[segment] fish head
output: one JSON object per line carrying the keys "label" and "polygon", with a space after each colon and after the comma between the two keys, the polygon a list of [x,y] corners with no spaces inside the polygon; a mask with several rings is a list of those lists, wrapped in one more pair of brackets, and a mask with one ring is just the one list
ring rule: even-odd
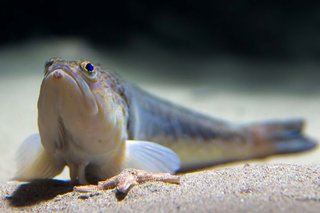
{"label": "fish head", "polygon": [[[76,115],[82,118],[80,115],[86,115],[88,116],[97,114],[99,110],[99,104],[95,96],[94,90],[99,90],[100,83],[98,78],[100,73],[100,67],[87,60],[73,61],[69,61],[58,58],[50,58],[45,64],[44,77],[42,82],[38,104],[38,107],[43,109],[43,105],[51,105],[51,108],[57,108],[54,110],[60,110],[62,114],[66,113],[63,117],[70,115]],[[50,107],[44,107],[47,109]]]}
{"label": "fish head", "polygon": [[108,88],[105,82],[107,82],[99,65],[95,64],[88,60],[69,61],[58,58],[52,58],[45,63],[44,76],[41,86],[38,102],[38,125],[42,143],[46,149],[53,150],[61,149],[67,146],[73,145],[87,152],[101,152],[111,149],[111,145],[118,142],[122,136],[121,129],[119,127],[122,123],[124,116],[118,112],[114,106],[118,106],[114,102],[116,93]]}

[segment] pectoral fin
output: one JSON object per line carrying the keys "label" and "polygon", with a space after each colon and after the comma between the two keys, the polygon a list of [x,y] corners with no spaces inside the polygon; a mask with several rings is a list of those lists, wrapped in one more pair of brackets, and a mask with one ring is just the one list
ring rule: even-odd
{"label": "pectoral fin", "polygon": [[59,163],[51,156],[45,151],[41,144],[40,140],[40,136],[37,134],[33,134],[26,139],[23,143],[19,149],[17,153],[17,171],[15,176],[13,180],[28,181],[36,179],[41,179],[52,178],[58,174],[63,170],[64,166],[63,164]]}
{"label": "pectoral fin", "polygon": [[180,167],[180,160],[178,156],[175,152],[170,149],[160,145],[152,142],[142,141],[135,141],[128,140],[126,143],[126,150],[124,163],[123,168],[131,168],[140,169],[152,172],[156,172],[175,173]]}

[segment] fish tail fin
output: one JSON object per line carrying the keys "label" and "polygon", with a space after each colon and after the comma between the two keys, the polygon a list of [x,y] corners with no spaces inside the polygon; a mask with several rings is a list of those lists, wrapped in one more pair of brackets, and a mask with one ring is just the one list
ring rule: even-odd
{"label": "fish tail fin", "polygon": [[256,149],[261,151],[261,155],[264,155],[262,152],[271,152],[269,153],[265,153],[265,155],[274,154],[280,154],[301,152],[313,149],[317,146],[317,142],[308,137],[304,135],[303,131],[305,124],[304,120],[300,119],[292,119],[288,120],[280,120],[252,123],[245,127],[248,131],[250,140],[254,141],[255,146],[265,147],[262,149]]}
{"label": "fish tail fin", "polygon": [[63,164],[56,162],[56,160],[45,151],[41,143],[39,134],[33,134],[24,140],[24,141],[18,150],[17,155],[17,168],[16,173],[13,180],[25,181],[29,181],[37,179],[43,179],[52,178],[58,174],[63,170],[64,166]]}

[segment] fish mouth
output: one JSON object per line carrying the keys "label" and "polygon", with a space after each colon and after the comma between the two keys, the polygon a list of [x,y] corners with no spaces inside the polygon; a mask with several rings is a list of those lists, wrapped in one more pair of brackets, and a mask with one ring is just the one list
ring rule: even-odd
{"label": "fish mouth", "polygon": [[67,78],[72,78],[75,82],[76,80],[76,75],[75,77],[72,71],[68,66],[61,65],[57,65],[55,66],[54,66],[48,70],[45,71],[45,75],[43,80],[45,81],[50,79],[51,78],[58,80],[60,79]]}
{"label": "fish mouth", "polygon": [[[56,66],[52,66],[48,71],[47,69],[43,80],[43,82],[51,80],[58,82],[56,83],[64,82],[70,85],[73,85],[73,88],[77,90],[83,95],[87,95],[88,91],[90,91],[89,87],[88,86],[84,80],[82,80],[82,76],[81,76],[73,71],[70,67],[63,65],[54,65]],[[87,92],[84,91],[86,90]]]}

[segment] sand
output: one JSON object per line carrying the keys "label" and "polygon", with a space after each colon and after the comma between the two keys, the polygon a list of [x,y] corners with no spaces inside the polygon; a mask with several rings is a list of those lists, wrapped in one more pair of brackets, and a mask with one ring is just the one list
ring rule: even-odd
{"label": "sand", "polygon": [[181,185],[158,183],[148,183],[133,187],[126,197],[117,198],[114,190],[85,193],[73,192],[71,186],[66,183],[53,180],[21,185],[14,183],[0,185],[1,202],[0,207],[1,212],[13,211],[48,212],[56,211],[61,212],[293,212],[319,212],[320,204],[320,167],[313,167],[283,164],[253,165],[246,164],[244,167],[205,171],[181,176]]}
{"label": "sand", "polygon": [[[158,183],[149,183],[133,188],[121,202],[117,200],[113,191],[85,194],[74,193],[71,186],[61,181],[47,181],[26,185],[14,182],[8,182],[15,172],[15,153],[24,138],[37,131],[37,111],[36,107],[41,81],[41,74],[44,61],[51,56],[60,55],[71,55],[75,58],[83,58],[79,53],[86,49],[85,53],[103,64],[125,71],[122,76],[133,81],[145,89],[160,96],[201,112],[220,118],[236,122],[245,122],[275,118],[303,117],[307,120],[306,133],[313,138],[320,140],[320,94],[315,93],[309,94],[291,93],[268,91],[251,92],[224,88],[215,89],[210,86],[177,84],[168,82],[164,83],[145,79],[128,72],[128,67],[113,61],[106,60],[107,56],[100,55],[81,43],[75,43],[54,42],[50,44],[39,43],[5,49],[0,49],[0,61],[2,65],[0,83],[0,162],[0,197],[1,201],[0,212],[6,212],[23,210],[40,212],[44,211],[95,212],[99,211],[144,212],[148,211],[169,212],[188,212],[193,211],[210,212],[318,212],[320,205],[320,149],[300,154],[273,157],[262,160],[246,161],[253,165],[244,167],[246,162],[224,165],[208,171],[184,175],[180,186]],[[68,179],[68,171],[66,170],[56,178],[62,180]]]}

